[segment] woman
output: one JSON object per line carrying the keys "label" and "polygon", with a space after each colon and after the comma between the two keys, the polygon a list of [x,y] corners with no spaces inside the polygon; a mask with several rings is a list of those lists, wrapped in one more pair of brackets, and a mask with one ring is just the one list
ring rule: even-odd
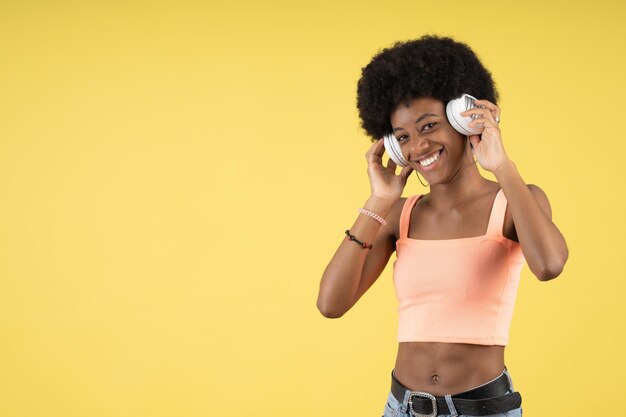
{"label": "woman", "polygon": [[[522,415],[521,396],[515,389],[504,362],[504,355],[521,269],[525,261],[538,280],[547,281],[560,275],[569,255],[564,237],[551,220],[551,208],[545,193],[536,185],[526,184],[504,150],[499,125],[501,112],[497,104],[498,94],[490,73],[467,45],[446,37],[426,35],[416,40],[398,43],[379,52],[362,71],[357,90],[357,105],[363,128],[374,142],[366,154],[371,193],[323,274],[317,302],[318,308],[325,317],[337,318],[346,313],[374,283],[384,269],[393,252],[397,251],[393,278],[399,305],[398,350],[384,416]],[[474,107],[461,115],[473,118],[469,127],[482,129],[481,134],[464,136],[451,126],[446,116],[446,104],[464,93],[477,97]],[[396,175],[396,163],[391,159],[383,166],[383,135],[392,134],[396,137],[407,165]],[[401,198],[408,176],[414,170],[425,178],[431,188],[428,194]],[[481,176],[475,161],[498,180],[493,182]]]}

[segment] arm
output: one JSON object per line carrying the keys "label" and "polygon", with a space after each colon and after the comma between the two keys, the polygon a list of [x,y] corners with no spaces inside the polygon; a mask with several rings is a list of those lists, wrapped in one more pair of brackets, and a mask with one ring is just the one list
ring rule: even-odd
{"label": "arm", "polygon": [[382,225],[376,220],[361,213],[349,230],[359,241],[373,244],[371,249],[363,248],[356,242],[351,241],[345,236],[323,274],[318,294],[317,307],[324,316],[330,318],[339,318],[348,311],[376,280],[384,269],[395,248],[393,236],[393,227],[396,223],[398,208],[401,210],[403,202],[401,195],[408,177],[413,169],[409,166],[404,166],[399,175],[395,175],[396,165],[390,158],[386,167],[382,164],[382,156],[384,152],[383,139],[377,139],[365,154],[368,164],[368,175],[370,179],[372,194],[363,207],[374,212],[387,220],[387,224]]}
{"label": "arm", "polygon": [[522,251],[532,272],[543,282],[557,277],[561,273],[568,258],[568,250],[564,238],[551,219],[551,208],[545,193],[538,187],[534,185],[526,185],[520,175],[515,165],[507,156],[503,146],[499,125],[500,108],[487,100],[474,100],[479,107],[462,112],[463,115],[480,115],[468,124],[474,126],[482,125],[483,129],[481,135],[471,135],[469,139],[472,145],[476,157],[481,166],[495,175],[506,197]]}
{"label": "arm", "polygon": [[510,159],[493,171],[506,197],[519,241],[530,270],[542,281],[547,281],[560,275],[568,258],[568,249],[564,237],[552,221],[550,204],[545,193],[538,186],[531,184],[526,186],[515,165]]}
{"label": "arm", "polygon": [[327,318],[338,318],[344,315],[373,284],[381,274],[395,248],[394,243],[392,226],[394,222],[395,215],[387,215],[394,212],[402,200],[398,200],[395,206],[387,202],[370,197],[363,207],[378,214],[387,219],[387,225],[381,225],[378,221],[360,213],[354,224],[349,230],[359,240],[363,242],[372,243],[372,249],[364,249],[344,235],[342,242],[324,272],[320,284],[317,302],[317,309]]}

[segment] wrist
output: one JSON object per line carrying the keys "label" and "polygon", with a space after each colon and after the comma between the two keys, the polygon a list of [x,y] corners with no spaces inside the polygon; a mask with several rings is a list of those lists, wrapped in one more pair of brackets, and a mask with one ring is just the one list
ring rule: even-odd
{"label": "wrist", "polygon": [[387,216],[393,206],[395,201],[389,199],[372,196],[370,196],[366,201],[362,208],[373,212],[384,218]]}
{"label": "wrist", "polygon": [[496,177],[498,179],[516,171],[516,166],[512,160],[508,159],[503,162],[495,169],[494,168],[493,173]]}

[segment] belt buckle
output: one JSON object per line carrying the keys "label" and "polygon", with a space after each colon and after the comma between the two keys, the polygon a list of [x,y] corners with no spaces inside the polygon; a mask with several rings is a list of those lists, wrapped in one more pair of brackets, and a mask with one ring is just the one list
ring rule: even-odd
{"label": "belt buckle", "polygon": [[[437,401],[435,397],[429,393],[416,391],[412,391],[409,397],[408,401],[410,414],[415,417],[437,417],[438,413],[437,406]],[[425,414],[417,413],[413,410],[413,406],[412,397],[414,396],[423,397],[431,400],[432,406],[432,410],[433,410],[431,414]]]}

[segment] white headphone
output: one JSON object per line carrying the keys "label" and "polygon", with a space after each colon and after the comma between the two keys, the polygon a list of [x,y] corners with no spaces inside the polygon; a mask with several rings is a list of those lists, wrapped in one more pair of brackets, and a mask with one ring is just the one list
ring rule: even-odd
{"label": "white headphone", "polygon": [[[483,126],[475,127],[467,126],[474,119],[480,117],[480,115],[462,116],[461,112],[477,107],[474,103],[475,97],[468,94],[463,95],[448,102],[446,106],[446,115],[449,122],[454,129],[460,133],[467,136],[480,134],[483,130]],[[384,145],[387,152],[393,161],[399,166],[403,167],[408,165],[408,163],[402,154],[399,142],[392,133],[384,136]]]}

